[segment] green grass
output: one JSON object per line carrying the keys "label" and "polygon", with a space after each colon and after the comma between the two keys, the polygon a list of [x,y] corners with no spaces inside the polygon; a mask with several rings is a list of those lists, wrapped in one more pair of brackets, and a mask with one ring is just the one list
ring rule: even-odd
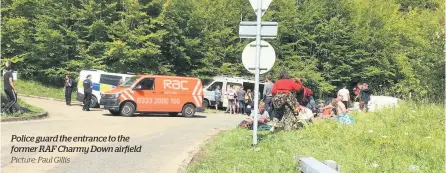
{"label": "green grass", "polygon": [[[20,80],[19,80],[14,83],[18,91],[18,94],[31,95],[35,96],[46,97],[65,100],[65,94],[63,88],[58,88],[45,86],[37,82],[32,81]],[[75,93],[73,93],[72,96],[72,100],[76,99],[75,98]]]}
{"label": "green grass", "polygon": [[263,172],[267,173],[278,172],[296,172],[296,162],[292,156],[299,155],[312,156],[319,160],[334,160],[341,165],[341,172],[345,173],[356,172],[423,172],[436,173],[445,171],[444,106],[436,105],[417,105],[413,103],[401,103],[397,109],[386,109],[378,112],[354,115],[356,124],[344,127],[333,120],[319,120],[313,125],[303,130],[288,132],[279,132],[275,134],[264,132],[259,133],[259,148],[254,149],[250,146],[252,142],[252,132],[244,129],[236,129],[222,133],[200,151],[196,158],[188,168],[188,172],[207,173],[234,172]]}
{"label": "green grass", "polygon": [[41,108],[28,104],[25,102],[19,99],[17,103],[19,105],[22,107],[26,108],[30,110],[30,112],[28,112],[20,114],[15,113],[10,115],[5,115],[7,114],[2,115],[1,118],[20,117],[29,117],[38,115],[43,113],[46,111]]}
{"label": "green grass", "polygon": [[[14,82],[15,86],[18,90],[18,94],[30,95],[37,96],[54,98],[59,99],[64,99],[64,93],[63,88],[61,88],[47,87],[37,82],[23,80],[19,80]],[[16,113],[11,115],[2,115],[1,118],[14,117],[26,117],[35,116],[40,114],[46,111],[38,107],[28,104],[27,103],[22,101],[19,96],[18,104],[22,107],[26,108],[30,110],[30,112],[19,114]],[[2,94],[4,94],[3,87],[3,83],[0,87]]]}

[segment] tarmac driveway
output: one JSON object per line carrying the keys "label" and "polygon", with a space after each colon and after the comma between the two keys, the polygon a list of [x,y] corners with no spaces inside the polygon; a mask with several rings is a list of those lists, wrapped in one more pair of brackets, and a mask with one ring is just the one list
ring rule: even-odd
{"label": "tarmac driveway", "polygon": [[[108,112],[101,109],[93,109],[89,112],[83,112],[80,105],[66,106],[63,102],[21,97],[24,101],[42,108],[49,112],[49,117],[45,119],[19,122],[1,122],[1,162],[2,172],[15,173],[31,172],[38,173],[85,173],[89,172],[126,173],[155,173],[160,172],[165,173],[176,172],[179,166],[185,158],[185,154],[208,134],[218,129],[234,128],[246,116],[236,115],[212,114],[197,113],[196,118],[171,117],[164,115],[147,115],[132,117],[111,116]],[[12,135],[45,136],[65,135],[70,136],[117,136],[121,135],[130,137],[129,142],[83,142],[25,143],[11,142]],[[113,147],[126,146],[132,147],[142,145],[141,152],[130,152],[126,153],[118,152],[90,152],[86,154],[82,152],[22,152],[10,153],[13,145],[17,147],[28,146],[40,147],[40,145],[65,145],[69,147],[90,147],[94,145],[100,147],[109,146]],[[13,158],[53,158],[53,163],[11,163]]]}

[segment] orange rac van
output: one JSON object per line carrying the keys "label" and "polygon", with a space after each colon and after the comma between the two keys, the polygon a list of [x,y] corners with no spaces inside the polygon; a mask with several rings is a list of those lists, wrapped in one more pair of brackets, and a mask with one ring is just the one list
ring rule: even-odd
{"label": "orange rac van", "polygon": [[167,113],[172,116],[176,116],[180,113],[186,117],[192,117],[201,106],[203,98],[203,90],[201,80],[197,78],[187,77],[168,76],[156,75],[138,75],[129,78],[119,86],[103,93],[101,97],[100,104],[104,106],[104,109],[108,109],[112,115],[132,116],[136,113],[146,113],[150,112]]}

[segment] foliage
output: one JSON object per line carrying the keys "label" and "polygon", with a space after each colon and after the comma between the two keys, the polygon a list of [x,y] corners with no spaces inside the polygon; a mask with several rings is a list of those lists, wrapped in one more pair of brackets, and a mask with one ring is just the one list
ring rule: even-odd
{"label": "foliage", "polygon": [[1,118],[19,117],[30,117],[39,115],[45,112],[42,108],[31,105],[27,103],[20,99],[18,99],[17,104],[24,108],[29,110],[29,112],[21,113],[22,114],[17,113],[9,114],[2,114]]}
{"label": "foliage", "polygon": [[[53,98],[58,99],[65,100],[65,93],[62,87],[59,88],[48,86],[43,85],[40,83],[32,81],[21,80],[17,80],[19,81],[16,81],[15,86],[18,90],[18,94],[35,96]],[[76,97],[76,92],[74,87],[72,90],[72,102],[75,101]]]}
{"label": "foliage", "polygon": [[[193,76],[205,78],[220,74],[231,75],[251,75],[244,68],[241,62],[241,55],[244,47],[252,40],[238,38],[238,26],[240,21],[252,21],[256,19],[248,0],[234,0],[230,1],[216,0],[74,0],[70,1],[32,0],[2,0],[1,53],[2,58],[11,61],[24,78],[37,81],[54,86],[62,86],[61,79],[67,73],[76,77],[80,70],[93,68],[116,72],[148,73]],[[437,94],[445,88],[443,44],[445,36],[439,21],[444,17],[443,10],[444,2],[440,0],[331,0],[280,0],[272,3],[262,20],[279,22],[279,30],[278,39],[269,41],[276,50],[277,58],[274,68],[269,74],[276,78],[278,71],[288,70],[292,76],[299,77],[320,96],[329,95],[344,84],[351,87],[358,82],[367,82],[376,90],[386,90],[398,97],[407,98],[411,92],[413,97],[418,100],[428,98],[435,101],[444,101],[444,94]]]}
{"label": "foliage", "polygon": [[312,125],[303,130],[288,132],[279,132],[273,135],[268,132],[260,132],[259,137],[258,149],[254,149],[250,145],[252,141],[252,132],[244,129],[237,129],[222,133],[200,151],[187,172],[197,173],[226,172],[296,172],[296,161],[291,158],[298,156],[311,156],[319,160],[333,160],[340,164],[342,172],[443,172],[445,168],[443,164],[445,160],[444,130],[444,106],[432,104],[417,104],[409,102],[402,102],[397,109],[385,109],[378,112],[357,114],[353,116],[356,124],[348,126],[343,126],[332,120],[319,120]]}

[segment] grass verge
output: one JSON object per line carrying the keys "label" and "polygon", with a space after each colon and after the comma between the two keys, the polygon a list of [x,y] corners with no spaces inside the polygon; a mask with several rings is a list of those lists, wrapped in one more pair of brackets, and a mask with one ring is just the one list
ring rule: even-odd
{"label": "grass verge", "polygon": [[[47,97],[52,98],[65,100],[65,94],[63,88],[58,88],[45,86],[37,82],[24,80],[17,80],[19,81],[15,81],[15,84],[19,94],[30,95],[43,97]],[[76,99],[75,98],[75,93],[73,93],[72,96],[72,100]]]}
{"label": "grass verge", "polygon": [[321,120],[304,130],[289,132],[280,132],[273,134],[266,132],[259,132],[259,146],[256,150],[250,146],[252,142],[252,131],[241,129],[236,129],[222,133],[198,153],[195,159],[188,168],[188,172],[198,173],[233,172],[296,172],[296,162],[292,156],[299,155],[312,156],[319,160],[334,160],[341,165],[341,171],[346,173],[355,172],[445,172],[444,105],[420,105],[402,102],[397,109],[385,109],[378,112],[358,114],[354,115],[356,124],[349,126],[343,126],[332,120]]}
{"label": "grass verge", "polygon": [[25,113],[19,114],[15,113],[10,115],[6,115],[6,114],[1,116],[2,119],[6,118],[17,117],[30,117],[39,115],[45,112],[46,111],[41,108],[28,104],[25,102],[19,99],[17,103],[19,105],[24,108],[29,110],[30,111]]}

